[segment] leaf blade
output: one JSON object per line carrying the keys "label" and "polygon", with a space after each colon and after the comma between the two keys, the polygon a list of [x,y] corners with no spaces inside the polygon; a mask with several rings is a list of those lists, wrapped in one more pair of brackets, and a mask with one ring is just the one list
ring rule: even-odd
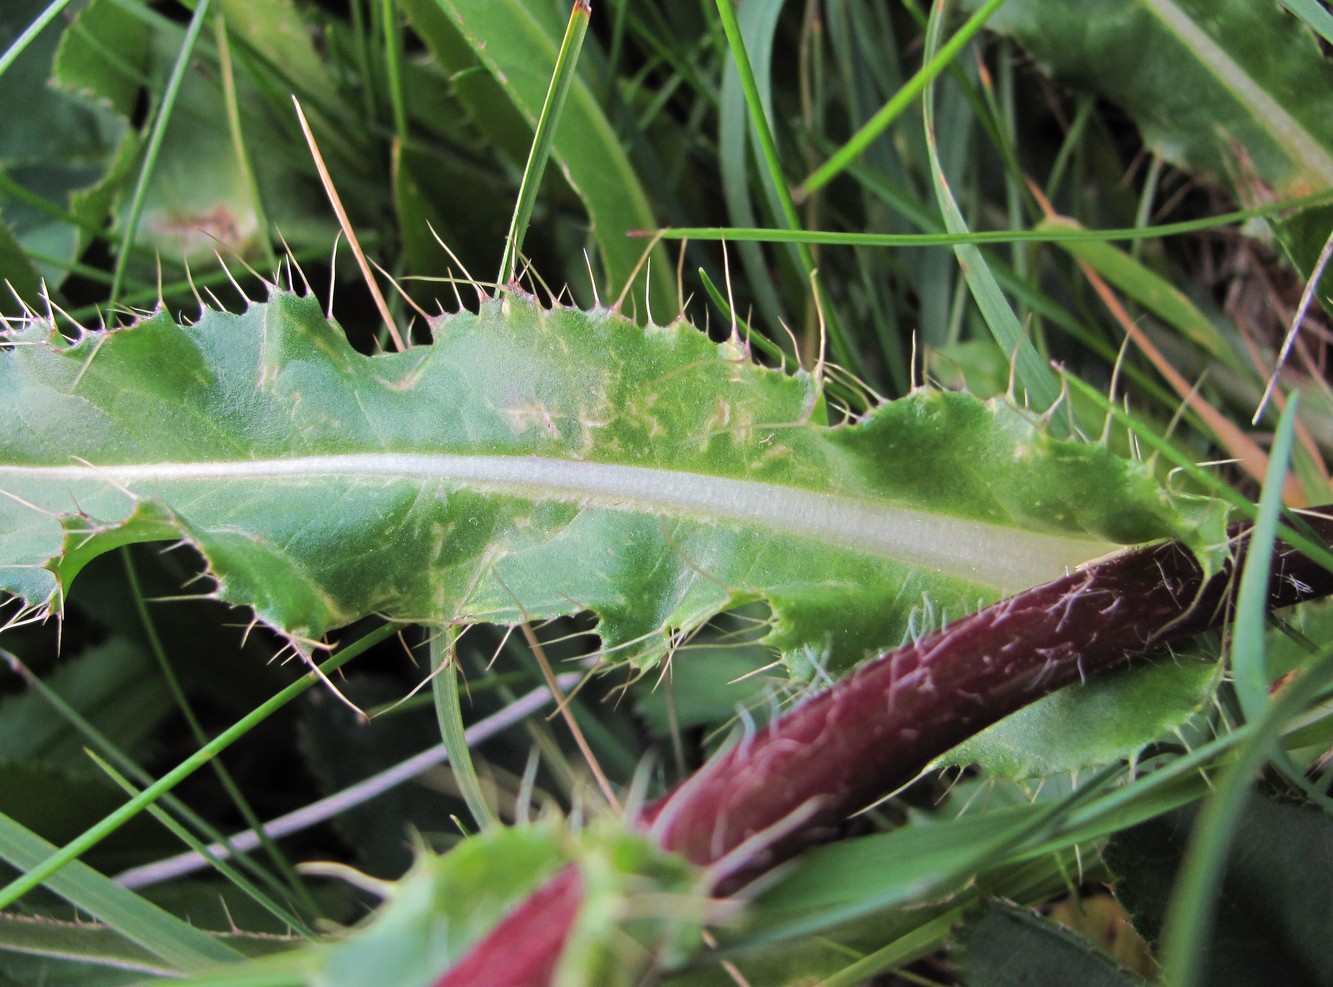
{"label": "leaf blade", "polygon": [[1146,470],[1091,445],[1054,439],[1007,404],[924,390],[843,426],[811,424],[815,383],[747,363],[734,343],[717,344],[684,323],[645,331],[608,311],[544,310],[517,294],[436,323],[434,346],[368,357],[355,353],[311,299],[279,293],[240,316],[213,313],[184,330],[163,315],[65,348],[35,327],[0,362],[0,392],[28,411],[0,454],[0,575],[6,588],[38,605],[55,601],[90,557],[125,541],[184,538],[201,548],[223,597],[298,638],[314,637],[370,613],[429,623],[541,619],[587,609],[600,615],[603,644],[648,664],[666,654],[675,635],[738,603],[764,600],[773,611],[768,644],[837,669],[983,600],[1054,577],[1121,544],[1199,530],[1208,508],[1167,497]]}

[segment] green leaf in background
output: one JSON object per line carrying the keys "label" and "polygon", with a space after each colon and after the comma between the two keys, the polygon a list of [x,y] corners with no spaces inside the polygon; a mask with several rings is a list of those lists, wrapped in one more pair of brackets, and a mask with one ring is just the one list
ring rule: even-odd
{"label": "green leaf in background", "polygon": [[[7,113],[4,126],[0,128],[0,214],[49,285],[60,286],[86,241],[79,214],[71,210],[71,196],[98,183],[112,166],[122,142],[128,139],[127,129],[118,113],[105,103],[92,102],[78,92],[87,81],[78,75],[70,78],[66,87],[49,85],[61,40],[59,30],[52,24],[43,30],[0,79],[0,106],[25,108],[23,113]],[[7,47],[47,6],[47,0],[13,0],[0,8],[0,51]],[[96,25],[122,41],[134,41],[121,32],[126,18],[114,16]],[[5,277],[12,271],[22,279],[27,263],[10,268],[7,262],[3,270]],[[77,32],[92,14],[85,9],[70,30]],[[136,49],[132,42],[124,50],[133,53]],[[81,220],[97,224],[86,215]]]}
{"label": "green leaf in background", "polygon": [[1115,670],[1098,677],[1093,688],[1074,686],[1052,694],[998,722],[942,756],[936,763],[940,766],[966,766],[977,763],[996,775],[1015,779],[1044,777],[1082,770],[1130,756],[1175,729],[1183,726],[1210,701],[1219,679],[1217,662],[1186,658],[1166,658],[1149,666]]}
{"label": "green leaf in background", "polygon": [[101,0],[95,0],[86,6],[66,31],[60,35],[54,65],[54,76],[63,88],[102,105],[127,120],[134,116],[148,57],[147,45],[150,35],[146,22],[124,7]]}
{"label": "green leaf in background", "polygon": [[962,982],[970,987],[1024,987],[1028,985],[1065,984],[1083,987],[1143,987],[1145,980],[1119,967],[1089,940],[1025,909],[1005,902],[991,902],[962,930]]}
{"label": "green leaf in background", "polygon": [[[122,747],[137,751],[166,714],[163,710],[168,696],[167,686],[153,671],[152,657],[146,648],[120,636],[85,649],[78,657],[68,658],[43,679],[48,687],[89,720],[98,731]],[[84,750],[86,739],[71,732],[40,692],[30,690],[0,699],[0,749],[7,758],[34,759],[55,767],[92,769]]]}
{"label": "green leaf in background", "polygon": [[[1090,90],[1123,107],[1140,128],[1148,145],[1185,169],[1230,185],[1239,201],[1249,202],[1265,190],[1285,199],[1333,187],[1333,68],[1318,48],[1313,35],[1272,0],[1125,0],[1114,5],[1090,0],[1010,0],[990,19],[990,28],[1012,34],[1047,72],[1068,84]],[[979,0],[966,0],[969,7],[979,6]]]}
{"label": "green leaf in background", "polygon": [[[1333,927],[1333,903],[1326,891],[1333,878],[1333,821],[1317,808],[1255,796],[1247,802],[1228,853],[1225,881],[1214,889],[1217,905],[1204,981],[1214,987],[1240,987],[1257,983],[1326,984],[1333,980],[1333,956],[1327,948],[1327,930]],[[1106,852],[1107,862],[1116,875],[1118,894],[1132,915],[1138,929],[1150,943],[1159,937],[1173,881],[1196,813],[1184,809],[1115,834]]]}
{"label": "green leaf in background", "polygon": [[0,296],[0,314],[18,314],[20,308],[16,297],[34,301],[41,296],[41,278],[36,267],[29,258],[22,245],[7,224],[0,220],[0,270],[5,271],[5,279],[12,287],[12,294],[7,298]]}
{"label": "green leaf in background", "polygon": [[57,607],[83,564],[112,547],[134,541],[185,539],[205,556],[221,597],[298,639],[313,639],[372,612],[400,621],[515,622],[591,610],[609,655],[653,663],[718,611],[760,600],[772,610],[765,637],[802,676],[819,666],[836,670],[985,601],[1051,578],[1120,544],[1176,536],[1201,547],[1220,543],[1217,512],[1200,501],[1170,499],[1144,468],[1088,443],[1054,439],[1010,405],[924,389],[835,428],[810,421],[821,397],[818,381],[754,366],[733,343],[714,343],[685,322],[645,330],[606,310],[545,309],[518,293],[431,323],[436,343],[396,354],[358,355],[312,299],[277,290],[241,315],[211,312],[184,329],[162,313],[115,332],[88,332],[72,345],[40,321],[18,329],[0,359],[0,400],[18,411],[0,449],[0,585],[39,608]]}
{"label": "green leaf in background", "polygon": [[[145,198],[134,243],[145,250],[150,265],[155,252],[168,261],[209,262],[220,247],[236,256],[259,256],[268,220],[280,227],[289,245],[327,242],[331,225],[304,157],[282,168],[266,167],[255,173],[242,158],[226,122],[229,118],[217,67],[201,54],[201,64],[184,77]],[[112,0],[93,0],[61,39],[55,65],[56,79],[89,103],[109,109],[126,126],[134,117],[142,92],[159,93],[178,53],[179,38],[168,29],[149,30],[150,21]],[[284,71],[300,90],[332,87],[291,4],[231,0],[222,5],[226,23],[242,43],[255,45],[261,57],[276,57],[279,50]],[[279,153],[297,146],[293,120],[265,112],[265,98],[249,72],[235,74],[238,99],[247,109],[244,140]],[[120,156],[109,172],[115,183],[100,195],[76,200],[87,223],[100,224],[108,206],[122,225],[129,219],[130,203],[125,193],[140,164],[137,155]],[[127,62],[126,51],[138,60]]]}
{"label": "green leaf in background", "polygon": [[326,96],[336,90],[333,74],[319,53],[316,34],[303,16],[301,7],[293,0],[220,0],[220,9],[229,32],[282,71],[295,85],[297,92],[312,92]]}

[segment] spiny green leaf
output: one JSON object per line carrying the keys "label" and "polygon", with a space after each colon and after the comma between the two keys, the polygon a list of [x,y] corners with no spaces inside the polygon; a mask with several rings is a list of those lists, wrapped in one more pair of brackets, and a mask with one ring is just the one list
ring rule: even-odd
{"label": "spiny green leaf", "polygon": [[[157,977],[170,976],[175,970],[148,950],[127,940],[111,927],[84,919],[72,922],[22,916],[7,912],[0,915],[0,977],[9,977],[2,982],[18,985],[40,984],[44,987],[72,987],[83,985],[90,987],[109,987],[116,984],[144,984],[148,974]],[[275,935],[212,934],[212,938],[235,948],[246,956],[261,956],[292,948],[292,941]]]}
{"label": "spiny green leaf", "polygon": [[592,610],[607,650],[648,664],[722,609],[759,600],[772,609],[765,639],[808,674],[810,664],[840,667],[982,602],[1048,579],[1121,543],[1176,535],[1202,546],[1216,537],[1215,511],[1197,501],[1169,499],[1145,470],[1092,444],[1054,439],[1011,405],[926,389],[837,427],[810,420],[822,406],[818,381],[755,366],[733,342],[714,343],[685,322],[643,330],[611,311],[546,310],[517,293],[432,323],[436,343],[396,354],[359,355],[311,299],[279,291],[240,315],[211,312],[186,329],[161,313],[122,330],[87,333],[71,344],[37,321],[15,332],[0,359],[0,396],[17,411],[0,453],[0,585],[38,607],[58,606],[82,565],[124,542],[183,538],[203,552],[221,597],[298,638],[312,638],[376,611],[401,621],[512,622]]}
{"label": "spiny green leaf", "polygon": [[21,985],[36,983],[64,986],[83,984],[105,987],[142,982],[147,975],[167,976],[175,971],[149,952],[128,942],[112,930],[95,923],[57,921],[45,918],[35,918],[0,913],[0,946],[4,951],[0,971],[6,983]]}

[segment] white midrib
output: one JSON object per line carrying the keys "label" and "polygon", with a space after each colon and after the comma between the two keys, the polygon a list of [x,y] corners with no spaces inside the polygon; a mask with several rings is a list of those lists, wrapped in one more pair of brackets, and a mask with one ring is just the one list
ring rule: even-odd
{"label": "white midrib", "polygon": [[201,482],[348,478],[368,482],[402,479],[455,484],[477,491],[714,521],[735,521],[881,556],[973,581],[1008,593],[1056,578],[1072,568],[1117,547],[1105,542],[1033,533],[982,522],[954,518],[844,495],[665,469],[541,458],[400,453],[359,453],[258,460],[32,467],[0,465],[0,490],[9,482],[106,483],[149,497],[163,486]]}

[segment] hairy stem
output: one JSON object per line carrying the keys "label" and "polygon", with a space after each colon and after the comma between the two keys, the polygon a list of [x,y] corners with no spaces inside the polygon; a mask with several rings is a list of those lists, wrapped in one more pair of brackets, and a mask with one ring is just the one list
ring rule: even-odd
{"label": "hairy stem", "polygon": [[[1235,526],[1236,559],[1209,579],[1189,550],[1176,542],[1125,551],[1009,598],[879,658],[726,751],[642,812],[637,822],[663,846],[710,870],[714,894],[730,894],[827,834],[842,819],[914,778],[931,760],[992,723],[1052,691],[1162,645],[1220,625],[1231,613],[1232,574],[1243,562],[1248,526]],[[512,950],[540,929],[553,952],[545,968],[553,970],[564,937],[546,933],[568,927],[578,882],[562,874],[558,896],[549,884],[494,929],[436,987],[510,983]],[[1275,609],[1333,593],[1333,573],[1285,545],[1275,547],[1268,606]],[[1313,519],[1310,526],[1325,543],[1333,537],[1333,520]],[[558,909],[537,908],[538,901],[558,901]]]}

